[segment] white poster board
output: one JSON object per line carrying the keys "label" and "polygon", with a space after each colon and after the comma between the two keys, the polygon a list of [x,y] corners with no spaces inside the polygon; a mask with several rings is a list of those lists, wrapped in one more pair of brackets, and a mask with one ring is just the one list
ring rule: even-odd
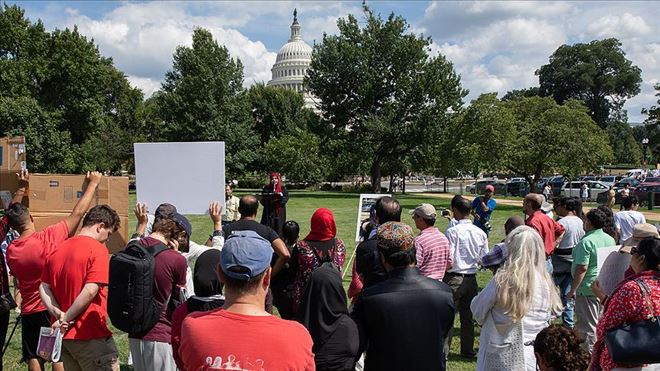
{"label": "white poster board", "polygon": [[361,194],[360,196],[357,213],[356,232],[355,239],[356,243],[360,241],[360,229],[362,224],[365,220],[369,218],[370,210],[379,198],[392,195],[386,194]]}
{"label": "white poster board", "polygon": [[617,246],[600,248],[597,251],[598,274],[597,279],[601,288],[605,293],[607,295],[611,295],[613,291],[620,282],[623,281],[625,272],[630,265],[631,255],[626,253],[620,253],[619,250],[621,246]]}
{"label": "white poster board", "polygon": [[225,197],[225,147],[224,142],[169,142],[167,143],[135,143],[134,148],[136,179],[137,202],[147,203],[150,214],[154,212],[157,206],[166,202],[175,205],[180,214],[207,214],[210,202],[215,201],[220,201],[224,209]]}

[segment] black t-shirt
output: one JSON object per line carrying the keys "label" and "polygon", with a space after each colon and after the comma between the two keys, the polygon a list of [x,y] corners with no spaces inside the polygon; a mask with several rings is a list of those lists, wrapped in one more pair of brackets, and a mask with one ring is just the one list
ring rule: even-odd
{"label": "black t-shirt", "polygon": [[222,230],[225,239],[229,237],[234,231],[247,231],[245,230],[253,231],[271,243],[280,237],[278,235],[272,228],[261,224],[253,220],[242,219],[223,226]]}

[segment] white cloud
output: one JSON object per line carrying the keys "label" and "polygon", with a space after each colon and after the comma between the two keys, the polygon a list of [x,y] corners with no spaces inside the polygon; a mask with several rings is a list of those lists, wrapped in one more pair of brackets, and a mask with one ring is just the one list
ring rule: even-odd
{"label": "white cloud", "polygon": [[641,16],[636,16],[629,13],[625,13],[621,16],[615,15],[610,15],[603,17],[592,23],[587,28],[588,32],[598,37],[612,37],[625,38],[648,35],[652,30]]}
{"label": "white cloud", "polygon": [[127,78],[130,84],[134,87],[142,90],[145,96],[145,98],[150,97],[154,93],[160,89],[161,85],[161,81],[149,78],[128,75]]}

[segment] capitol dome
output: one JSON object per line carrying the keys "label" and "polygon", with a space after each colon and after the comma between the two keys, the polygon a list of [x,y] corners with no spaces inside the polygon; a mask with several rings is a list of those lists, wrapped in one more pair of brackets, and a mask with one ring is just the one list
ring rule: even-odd
{"label": "capitol dome", "polygon": [[276,61],[271,70],[272,74],[272,78],[266,85],[280,87],[302,93],[303,94],[306,107],[312,108],[316,107],[315,99],[303,89],[303,81],[311,62],[312,52],[312,47],[307,44],[302,38],[300,25],[297,19],[297,10],[294,10],[294,18],[291,27],[291,36],[287,43],[281,47],[276,57]]}

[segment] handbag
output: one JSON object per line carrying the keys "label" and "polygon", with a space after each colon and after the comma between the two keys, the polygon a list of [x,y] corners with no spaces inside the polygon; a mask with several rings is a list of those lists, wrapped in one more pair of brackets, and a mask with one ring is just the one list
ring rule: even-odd
{"label": "handbag", "polygon": [[10,292],[6,292],[1,295],[0,296],[0,314],[3,314],[17,307],[17,305],[11,293]]}
{"label": "handbag", "polygon": [[4,314],[8,312],[17,307],[17,305],[10,291],[9,286],[4,254],[1,250],[0,253],[0,277],[2,294],[0,296],[0,314]]}
{"label": "handbag", "polygon": [[631,323],[627,323],[611,329],[607,331],[605,338],[605,343],[613,361],[618,364],[629,364],[634,365],[660,363],[660,317],[654,315],[655,312],[650,290],[646,284],[640,279],[634,280],[639,286],[641,290],[643,299],[650,313],[646,319]]}

